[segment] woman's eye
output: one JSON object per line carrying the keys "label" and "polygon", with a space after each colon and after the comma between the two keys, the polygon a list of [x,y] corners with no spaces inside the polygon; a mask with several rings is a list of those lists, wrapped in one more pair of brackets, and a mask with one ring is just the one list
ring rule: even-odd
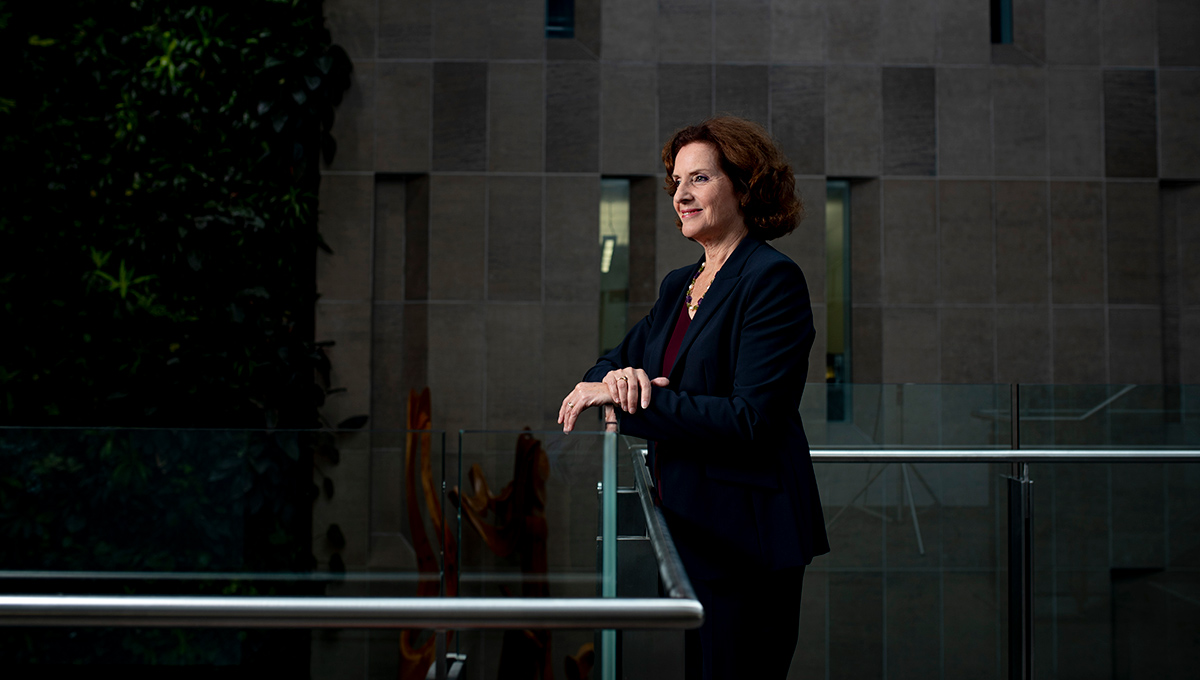
{"label": "woman's eye", "polygon": [[694,177],[694,182],[698,183],[702,183],[708,181],[708,177],[704,175],[698,175]]}

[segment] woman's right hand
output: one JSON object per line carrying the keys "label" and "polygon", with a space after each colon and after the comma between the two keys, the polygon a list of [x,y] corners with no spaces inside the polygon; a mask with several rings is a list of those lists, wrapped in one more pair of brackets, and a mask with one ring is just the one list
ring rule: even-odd
{"label": "woman's right hand", "polygon": [[563,399],[557,422],[563,425],[564,434],[568,433],[573,430],[577,419],[582,411],[592,406],[612,404],[609,390],[605,383],[589,382],[581,382]]}

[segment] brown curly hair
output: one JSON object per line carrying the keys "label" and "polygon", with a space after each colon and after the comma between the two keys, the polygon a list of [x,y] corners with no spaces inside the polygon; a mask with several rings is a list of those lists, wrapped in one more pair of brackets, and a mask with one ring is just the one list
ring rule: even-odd
{"label": "brown curly hair", "polygon": [[[694,142],[710,143],[717,151],[723,172],[731,178],[750,235],[767,241],[791,233],[804,217],[804,205],[795,192],[795,182],[792,169],[767,132],[758,124],[736,117],[722,116],[677,131],[663,147],[662,158],[667,174],[664,189],[673,196],[678,184],[672,177],[676,156],[683,147]],[[676,227],[683,228],[677,216]]]}

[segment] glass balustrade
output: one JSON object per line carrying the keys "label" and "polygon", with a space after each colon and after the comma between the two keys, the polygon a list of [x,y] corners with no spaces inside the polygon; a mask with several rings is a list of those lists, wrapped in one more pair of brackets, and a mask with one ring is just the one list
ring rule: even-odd
{"label": "glass balustrade", "polygon": [[[400,630],[383,618],[286,625],[281,619],[222,628],[133,617],[119,626],[52,625],[0,627],[0,657],[17,664],[88,663],[244,666],[269,663],[317,678],[376,675],[424,677],[440,639],[446,652],[466,656],[465,677],[524,677],[542,670],[593,677],[678,677],[684,617],[626,626],[590,603],[669,602],[660,585],[663,564],[647,523],[655,513],[638,495],[639,440],[593,432],[326,432],[0,428],[0,589],[6,595],[171,596],[341,602],[450,601],[494,607],[487,625],[459,619]],[[1010,560],[1025,554],[1010,548],[1010,488],[1015,474],[1032,490],[1030,537],[1033,672],[1038,677],[1176,677],[1200,649],[1200,399],[1196,386],[926,385],[841,385],[836,395],[843,407],[830,412],[827,391],[810,384],[802,403],[832,548],[806,572],[800,634],[792,670],[795,677],[1010,677],[1013,646]],[[539,618],[500,607],[532,602],[575,604],[592,619]]]}

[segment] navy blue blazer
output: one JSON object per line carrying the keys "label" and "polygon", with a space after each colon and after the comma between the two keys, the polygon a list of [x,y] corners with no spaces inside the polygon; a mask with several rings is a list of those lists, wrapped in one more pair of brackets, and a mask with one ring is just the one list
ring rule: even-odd
{"label": "navy blue blazer", "polygon": [[[779,569],[804,565],[829,548],[807,441],[798,412],[815,333],[807,284],[798,265],[761,240],[747,236],[730,256],[707,291],[683,339],[666,388],[653,387],[650,406],[633,414],[619,413],[621,433],[650,440],[663,507],[686,567],[693,578],[708,578],[747,568]],[[610,370],[627,367],[643,368],[651,378],[661,376],[664,352],[681,309],[686,289],[702,260],[669,273],[662,282],[656,304],[615,349],[603,355],[584,380],[599,383]]]}

